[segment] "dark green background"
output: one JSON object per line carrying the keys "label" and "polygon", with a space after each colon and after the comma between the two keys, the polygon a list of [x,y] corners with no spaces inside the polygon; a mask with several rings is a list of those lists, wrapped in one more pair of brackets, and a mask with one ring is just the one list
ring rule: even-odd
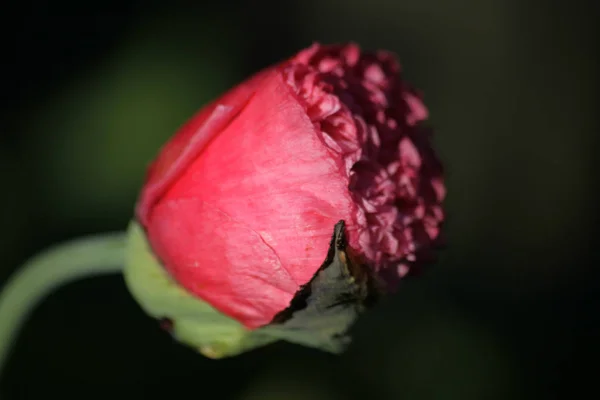
{"label": "dark green background", "polygon": [[596,388],[600,294],[595,235],[597,230],[596,131],[597,64],[593,53],[599,6],[581,1],[561,2],[510,0],[372,0],[220,1],[179,8],[179,1],[93,1],[85,2],[6,1],[0,13],[3,48],[0,137],[0,283],[26,258],[47,246],[83,234],[124,228],[129,220],[145,168],[161,144],[202,104],[258,69],[287,56],[315,40],[329,42],[353,40],[368,48],[386,47],[399,53],[407,78],[424,91],[436,132],[436,145],[447,167],[447,248],[423,276],[406,282],[399,292],[357,323],[355,343],[345,355],[337,357],[286,344],[275,345],[230,360],[210,361],[173,342],[132,302],[119,276],[72,284],[52,295],[37,311],[24,329],[0,383],[0,399],[68,398],[121,398],[268,399],[495,399],[568,398]]}

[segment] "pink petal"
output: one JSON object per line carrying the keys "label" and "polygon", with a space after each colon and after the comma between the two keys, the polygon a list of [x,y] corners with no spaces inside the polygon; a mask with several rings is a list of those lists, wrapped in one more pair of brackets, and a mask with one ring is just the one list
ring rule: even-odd
{"label": "pink petal", "polygon": [[[241,224],[250,227],[279,258],[282,268],[288,272],[298,288],[312,278],[326,256],[335,223],[342,219],[351,225],[355,207],[347,187],[348,183],[342,158],[331,153],[320,138],[302,106],[276,71],[262,81],[261,87],[234,120],[205,146],[203,153],[188,166],[164,195],[159,203],[176,204],[184,199],[211,204]],[[152,212],[149,219],[149,232],[155,232],[154,240],[150,237],[151,243],[176,279],[189,290],[203,298],[210,296],[210,292],[222,290],[211,287],[192,287],[190,278],[175,267],[181,254],[193,254],[200,258],[203,252],[224,251],[226,244],[216,246],[212,251],[199,243],[176,240],[179,236],[175,234],[167,246],[161,244],[170,234],[161,231],[165,225],[154,223],[155,216]],[[230,266],[226,269],[210,261],[212,255],[208,254],[204,267],[221,280],[232,282],[249,267],[236,256],[236,252],[244,253],[244,243],[237,244],[227,241]],[[277,302],[259,318],[244,307],[224,298],[210,302],[218,309],[239,316],[239,320],[249,326],[269,322],[275,314],[283,309],[282,302]],[[204,215],[182,208],[175,208],[168,216],[174,220],[183,220],[191,227],[205,224]],[[246,282],[248,291],[254,291],[258,294],[272,289],[269,281],[254,280]],[[251,268],[271,270],[270,266],[255,265]]]}
{"label": "pink petal", "polygon": [[136,214],[144,226],[148,223],[148,214],[151,208],[179,175],[202,151],[208,142],[226,126],[240,111],[245,105],[260,83],[269,72],[268,69],[258,73],[247,81],[231,90],[216,101],[206,106],[186,123],[169,142],[165,144],[160,153],[148,170],[145,184],[136,207]]}
{"label": "pink petal", "polygon": [[[154,250],[163,257],[163,261],[167,263],[169,271],[191,291],[223,312],[243,321],[249,327],[257,327],[268,323],[273,315],[287,307],[297,289],[297,285],[283,267],[279,258],[272,248],[267,245],[258,233],[242,222],[238,221],[218,208],[197,198],[163,201],[154,208],[152,215],[152,228],[150,232],[150,239],[154,245]],[[192,214],[195,218],[186,218]]]}

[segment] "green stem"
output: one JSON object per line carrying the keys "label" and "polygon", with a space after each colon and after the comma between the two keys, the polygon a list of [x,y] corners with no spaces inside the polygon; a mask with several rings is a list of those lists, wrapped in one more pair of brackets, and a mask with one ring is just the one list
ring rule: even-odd
{"label": "green stem", "polygon": [[125,233],[108,233],[100,235],[83,238],[60,244],[41,253],[24,264],[6,284],[0,295],[0,374],[10,350],[21,327],[38,303],[42,301],[46,296],[59,287],[78,279],[120,272],[123,268],[125,252]]}

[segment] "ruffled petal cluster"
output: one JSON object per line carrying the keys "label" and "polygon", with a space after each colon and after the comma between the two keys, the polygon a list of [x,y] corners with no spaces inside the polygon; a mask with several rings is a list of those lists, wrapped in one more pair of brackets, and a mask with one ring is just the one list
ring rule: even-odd
{"label": "ruffled petal cluster", "polygon": [[311,120],[324,143],[338,157],[343,159],[351,193],[358,206],[355,221],[357,228],[351,236],[351,243],[365,258],[367,263],[386,276],[403,277],[420,257],[425,257],[438,238],[444,216],[441,203],[445,195],[441,165],[431,149],[427,131],[418,124],[427,118],[428,113],[418,94],[402,80],[400,66],[393,55],[387,52],[362,53],[356,45],[334,46],[321,46],[316,44],[293,57],[283,69],[287,83],[302,101]]}

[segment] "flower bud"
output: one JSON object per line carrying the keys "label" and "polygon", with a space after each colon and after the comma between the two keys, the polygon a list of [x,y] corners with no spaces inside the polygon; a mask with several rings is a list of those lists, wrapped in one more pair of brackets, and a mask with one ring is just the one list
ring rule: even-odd
{"label": "flower bud", "polygon": [[390,52],[361,53],[356,45],[323,46],[316,44],[280,64],[267,68],[203,108],[167,143],[149,169],[136,209],[136,220],[131,224],[129,258],[125,273],[132,294],[151,316],[169,321],[173,336],[212,357],[232,355],[260,345],[282,339],[331,351],[341,351],[347,342],[347,331],[360,312],[383,290],[394,287],[399,279],[431,257],[444,218],[441,203],[445,195],[441,166],[432,149],[427,132],[419,125],[428,115],[418,93],[403,82],[399,65]]}

